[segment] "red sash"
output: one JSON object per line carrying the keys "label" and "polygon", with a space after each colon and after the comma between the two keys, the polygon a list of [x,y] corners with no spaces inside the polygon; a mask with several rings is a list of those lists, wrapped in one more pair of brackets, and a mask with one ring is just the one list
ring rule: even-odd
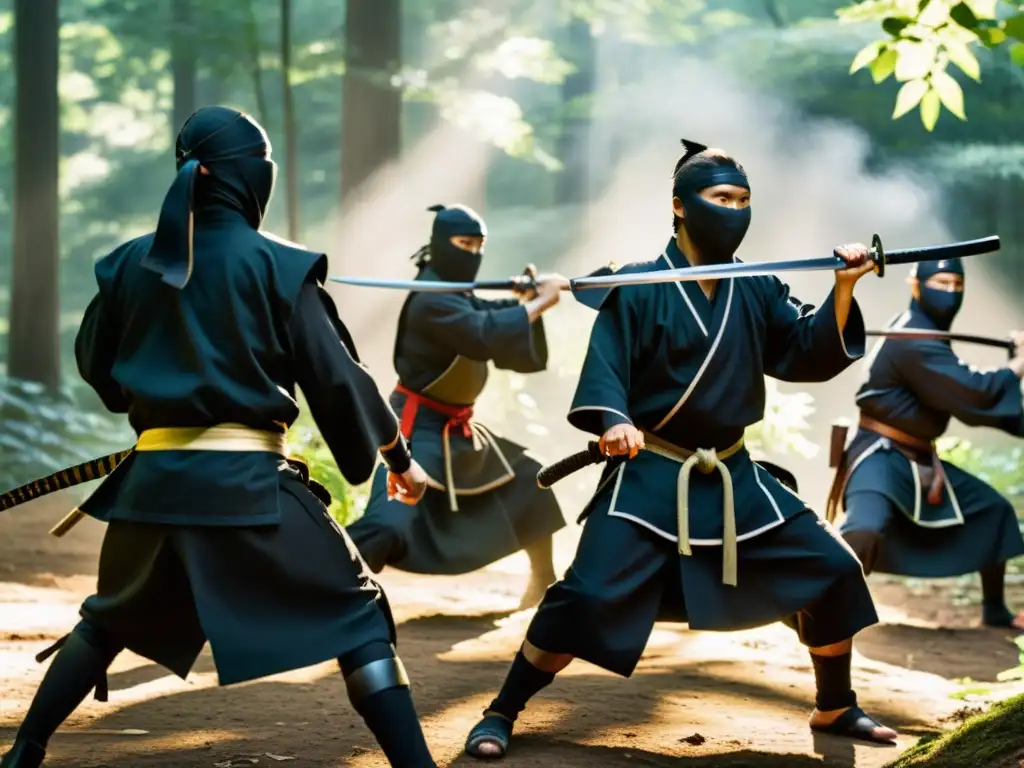
{"label": "red sash", "polygon": [[470,424],[473,414],[473,406],[456,406],[442,403],[411,390],[398,383],[394,389],[406,396],[401,415],[401,432],[407,440],[411,438],[416,416],[421,406],[448,417],[448,420],[444,426],[443,433],[445,440],[453,427],[460,427],[464,437],[468,438],[472,437],[472,430]]}

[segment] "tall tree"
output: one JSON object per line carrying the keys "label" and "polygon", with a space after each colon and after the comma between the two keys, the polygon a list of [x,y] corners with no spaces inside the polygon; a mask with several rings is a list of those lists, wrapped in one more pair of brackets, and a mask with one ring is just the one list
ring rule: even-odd
{"label": "tall tree", "polygon": [[568,25],[566,46],[569,55],[565,57],[574,65],[575,71],[565,78],[562,85],[562,98],[563,118],[557,153],[564,166],[556,187],[557,202],[562,203],[578,203],[587,201],[592,191],[589,175],[592,122],[591,117],[592,96],[596,79],[597,53],[590,23],[580,18],[573,18]]}
{"label": "tall tree", "polygon": [[294,114],[293,91],[291,81],[292,55],[292,0],[281,0],[280,11],[280,38],[283,98],[283,129],[285,140],[285,162],[288,238],[296,242],[300,240],[299,177],[296,125]]}
{"label": "tall tree", "polygon": [[348,0],[346,9],[344,50],[346,65],[342,88],[341,175],[341,195],[344,201],[380,167],[399,156],[401,147],[402,92],[392,81],[401,66],[401,0]]}
{"label": "tall tree", "polygon": [[16,88],[14,124],[14,177],[12,283],[8,345],[8,373],[10,377],[39,382],[52,389],[59,387],[59,187],[59,110],[58,87],[59,57],[59,0],[14,0],[14,64]]}
{"label": "tall tree", "polygon": [[171,61],[173,84],[172,135],[177,135],[186,120],[196,109],[197,74],[196,27],[194,22],[192,0],[172,0]]}

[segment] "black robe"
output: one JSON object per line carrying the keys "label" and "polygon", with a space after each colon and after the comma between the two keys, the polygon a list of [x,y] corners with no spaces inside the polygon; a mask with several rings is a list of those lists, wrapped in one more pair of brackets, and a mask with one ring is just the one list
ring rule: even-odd
{"label": "black robe", "polygon": [[[763,419],[766,375],[788,381],[825,381],[842,371],[863,353],[865,334],[860,310],[854,302],[843,334],[838,330],[831,293],[817,311],[792,297],[787,286],[773,276],[720,281],[710,302],[696,283],[661,283],[615,288],[601,304],[569,418],[576,427],[598,436],[618,423],[630,423],[648,433],[647,446],[671,447],[677,458],[644,449],[634,458],[611,460],[582,516],[587,519],[574,562],[563,579],[549,589],[526,635],[531,644],[548,652],[572,654],[624,676],[632,673],[656,620],[688,622],[696,630],[738,630],[782,620],[794,628],[808,647],[824,646],[844,640],[878,620],[858,561],[838,535],[793,492],[740,448],[722,461],[729,473],[734,499],[737,540],[736,584],[726,584],[723,538],[725,483],[719,472],[694,471],[683,484],[680,451],[734,449],[748,427]],[[636,274],[687,265],[673,239],[657,260],[623,269]],[[690,554],[679,553],[680,517],[688,520]],[[684,491],[689,499],[687,515],[679,505]]]}
{"label": "black robe", "polygon": [[[390,400],[410,436],[412,452],[429,477],[430,489],[415,510],[387,498],[385,467],[376,471],[366,512],[347,529],[371,568],[378,572],[386,565],[416,573],[455,574],[475,570],[526,547],[564,527],[564,519],[553,493],[536,486],[539,463],[524,447],[506,439],[476,421],[449,426],[450,416],[422,404],[413,415],[406,410],[408,396],[396,389]],[[485,300],[470,294],[411,293],[401,311],[394,351],[394,362],[401,386],[453,410],[471,409],[487,383],[489,365],[523,374],[545,370],[548,354],[542,318],[530,324],[525,307],[517,300]],[[439,277],[429,267],[420,272],[420,279],[435,280]]]}
{"label": "black robe", "polygon": [[[327,513],[325,490],[310,483],[304,466],[273,453],[174,450],[133,452],[80,507],[85,512],[109,523],[100,559],[98,593],[85,601],[81,614],[130,649],[185,676],[207,638],[211,643],[221,683],[234,683],[328,660],[373,640],[393,641],[394,628],[384,595],[369,578],[350,541]],[[99,294],[90,304],[75,342],[79,370],[111,411],[127,414],[136,432],[165,427],[206,427],[235,422],[258,430],[283,432],[297,418],[296,386],[302,389],[314,418],[346,478],[354,484],[367,480],[380,449],[400,472],[410,464],[396,416],[357,357],[354,346],[321,282],[326,277],[326,257],[255,231],[240,214],[224,209],[205,209],[196,217],[194,273],[183,291],[169,286],[139,264],[152,239],[150,234],[122,245],[96,265]]]}
{"label": "black robe", "polygon": [[[919,577],[943,577],[972,572],[1024,553],[1024,547],[1013,507],[989,485],[948,462],[942,462],[945,479],[940,503],[929,503],[926,487],[927,457],[918,457],[896,448],[891,439],[861,427],[846,448],[846,481],[842,496],[847,513],[841,525],[842,532],[867,531],[885,535],[872,564],[872,570]],[[866,377],[855,399],[862,414],[923,441],[933,441],[944,434],[952,417],[970,426],[991,427],[1015,436],[1024,436],[1021,382],[1009,368],[979,371],[960,360],[947,340],[883,339],[875,346],[868,360]],[[936,330],[934,323],[921,310],[909,309],[891,322],[889,327]],[[857,499],[860,494],[883,494],[896,514],[883,517],[865,507],[858,511]]]}

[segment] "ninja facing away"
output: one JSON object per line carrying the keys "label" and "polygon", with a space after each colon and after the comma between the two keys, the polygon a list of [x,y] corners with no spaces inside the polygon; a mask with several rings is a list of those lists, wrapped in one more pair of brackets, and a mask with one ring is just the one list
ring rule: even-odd
{"label": "ninja facing away", "polygon": [[269,140],[255,120],[233,110],[210,106],[191,115],[176,140],[177,175],[164,202],[156,231],[121,245],[95,265],[99,292],[87,309],[75,343],[79,370],[111,412],[126,413],[139,438],[134,450],[84,503],[81,510],[108,523],[100,557],[97,590],[81,607],[82,619],[59,647],[1,768],[39,768],[51,736],[92,690],[105,701],[107,667],[126,648],[185,677],[209,640],[221,685],[239,683],[337,658],[350,700],[377,739],[392,767],[434,768],[410,694],[408,677],[394,649],[395,627],[385,595],[371,579],[352,542],[328,514],[329,494],[309,478],[306,465],[286,459],[286,431],[297,417],[296,387],[301,389],[343,475],[354,485],[368,480],[378,452],[389,467],[388,483],[403,502],[415,505],[426,488],[423,471],[412,461],[396,416],[358,360],[353,342],[324,289],[327,257],[258,232],[276,179]]}
{"label": "ninja facing away", "polygon": [[[785,621],[809,649],[817,686],[812,730],[887,743],[898,735],[860,710],[851,683],[852,637],[878,620],[859,560],[838,534],[778,479],[751,459],[743,443],[744,430],[764,417],[764,375],[791,382],[823,382],[839,374],[864,353],[865,328],[852,292],[857,279],[872,270],[867,247],[857,244],[835,249],[848,266],[835,274],[835,287],[816,311],[790,295],[788,287],[775,277],[623,286],[610,291],[600,307],[568,420],[575,426],[600,437],[601,448],[611,456],[595,493],[580,517],[586,521],[574,560],[563,579],[547,590],[501,689],[467,739],[466,751],[478,758],[506,755],[515,722],[530,700],[576,657],[628,678],[636,667],[656,620],[687,622],[693,629],[730,631]],[[674,235],[656,260],[623,268],[634,273],[732,261],[750,223],[750,185],[742,168],[725,153],[685,142],[688,150],[674,168],[672,196]]]}

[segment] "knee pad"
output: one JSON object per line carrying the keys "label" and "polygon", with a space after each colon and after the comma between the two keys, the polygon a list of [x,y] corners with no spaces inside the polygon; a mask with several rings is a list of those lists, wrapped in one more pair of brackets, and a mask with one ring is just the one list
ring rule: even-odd
{"label": "knee pad", "polygon": [[106,630],[87,619],[82,619],[76,626],[73,631],[100,654],[108,664],[123,650],[124,646]]}
{"label": "knee pad", "polygon": [[354,650],[339,659],[350,701],[357,709],[361,702],[377,693],[394,688],[409,687],[409,680],[404,666],[389,643],[382,641],[374,641]]}

